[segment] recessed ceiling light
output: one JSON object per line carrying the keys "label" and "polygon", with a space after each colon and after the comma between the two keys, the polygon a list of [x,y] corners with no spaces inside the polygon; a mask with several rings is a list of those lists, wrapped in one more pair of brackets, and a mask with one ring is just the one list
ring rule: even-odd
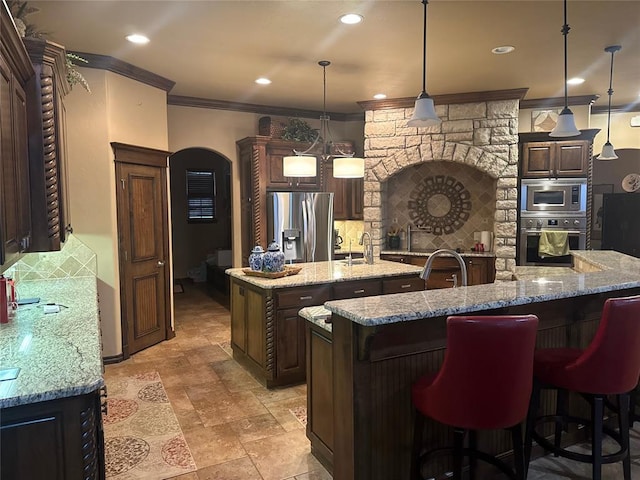
{"label": "recessed ceiling light", "polygon": [[378,100],[387,98],[387,95],[382,93],[378,93],[373,96],[374,99],[378,99]]}
{"label": "recessed ceiling light", "polygon": [[351,13],[350,14],[346,14],[340,17],[340,21],[344,24],[346,24],[351,25],[360,23],[363,19],[364,18],[360,15]]}
{"label": "recessed ceiling light", "polygon": [[499,55],[503,54],[507,54],[512,52],[515,50],[515,46],[505,45],[503,46],[499,46],[492,49],[492,53]]}
{"label": "recessed ceiling light", "polygon": [[256,78],[255,83],[263,85],[267,85],[272,83],[270,79],[263,77],[261,77],[257,79]]}
{"label": "recessed ceiling light", "polygon": [[585,79],[577,77],[575,77],[568,80],[567,79],[567,84],[572,85],[577,85],[581,84],[585,82]]}
{"label": "recessed ceiling light", "polygon": [[149,38],[141,34],[131,34],[126,37],[127,40],[133,43],[140,44],[145,44],[149,42]]}

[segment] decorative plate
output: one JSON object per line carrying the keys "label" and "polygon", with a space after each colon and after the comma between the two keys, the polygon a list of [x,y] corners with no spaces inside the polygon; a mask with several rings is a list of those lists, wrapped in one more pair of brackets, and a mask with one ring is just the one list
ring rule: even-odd
{"label": "decorative plate", "polygon": [[634,192],[640,189],[640,174],[634,173],[626,175],[623,179],[621,183],[622,188],[627,192]]}

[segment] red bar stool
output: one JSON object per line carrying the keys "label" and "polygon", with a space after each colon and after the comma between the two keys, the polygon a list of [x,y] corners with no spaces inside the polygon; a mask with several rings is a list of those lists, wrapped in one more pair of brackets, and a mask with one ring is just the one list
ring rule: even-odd
{"label": "red bar stool", "polygon": [[[428,456],[438,451],[421,453],[425,416],[454,428],[453,465],[453,479],[461,479],[464,455],[470,458],[470,479],[474,479],[476,458],[491,463],[513,479],[524,480],[525,470],[521,422],[526,418],[532,386],[533,358],[538,321],[535,315],[506,316],[454,316],[447,318],[447,348],[442,366],[437,373],[421,376],[412,387],[412,402],[416,409],[411,475],[413,480],[420,478],[422,467]],[[507,464],[488,454],[477,450],[476,430],[507,428],[512,432],[515,472]],[[469,448],[464,448],[464,437],[469,430]]]}
{"label": "red bar stool", "polygon": [[[535,351],[534,364],[534,384],[525,438],[525,461],[528,468],[533,439],[546,450],[563,457],[592,464],[592,479],[600,480],[602,464],[623,461],[624,480],[631,480],[629,442],[629,423],[630,395],[637,385],[640,372],[640,295],[626,298],[610,298],[605,301],[600,323],[594,338],[585,350],[570,348],[552,348]],[[561,435],[567,424],[574,422],[591,426],[591,455],[586,455],[561,448]],[[577,392],[591,404],[591,419],[582,419],[568,415],[566,405],[568,391]],[[540,392],[541,388],[552,388],[558,391],[555,415],[538,417]],[[619,433],[603,425],[604,408],[608,395],[616,395],[618,400]],[[536,432],[536,424],[554,419],[556,425],[553,445]],[[603,434],[607,434],[619,444],[620,451],[608,455],[602,455]]]}

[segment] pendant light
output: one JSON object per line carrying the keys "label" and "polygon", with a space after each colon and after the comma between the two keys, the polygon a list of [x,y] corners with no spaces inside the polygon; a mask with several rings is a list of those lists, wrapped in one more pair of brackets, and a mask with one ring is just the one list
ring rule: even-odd
{"label": "pendant light", "polygon": [[[329,127],[329,117],[326,112],[326,67],[332,63],[326,60],[317,62],[323,69],[323,110],[320,120],[320,131],[311,146],[307,150],[299,152],[293,149],[294,155],[283,157],[283,175],[289,177],[312,177],[317,175],[317,156],[311,153],[319,142],[322,141],[322,153],[318,155],[321,161],[327,161],[333,157],[333,178],[364,178],[364,158],[359,158],[351,154],[341,151],[338,146],[334,144]],[[332,154],[332,146],[338,153]]]}
{"label": "pendant light", "polygon": [[562,28],[562,34],[564,38],[564,107],[560,114],[556,125],[549,135],[551,137],[570,137],[579,135],[582,133],[576,127],[573,113],[568,107],[567,64],[567,38],[570,28],[567,22],[567,0],[564,0],[564,24]]}
{"label": "pendant light", "polygon": [[608,106],[607,129],[607,138],[606,142],[603,146],[601,154],[595,158],[598,160],[614,160],[618,158],[616,154],[613,146],[610,141],[610,130],[611,108],[611,101],[613,93],[612,84],[613,72],[614,54],[621,49],[621,45],[613,45],[605,48],[604,51],[611,54],[610,75],[610,82],[608,92]]}
{"label": "pendant light", "polygon": [[424,7],[423,26],[423,49],[422,90],[416,100],[412,118],[408,121],[407,125],[411,127],[427,127],[439,125],[442,121],[437,115],[435,111],[433,99],[429,97],[426,91],[426,52],[427,30],[427,10],[428,0],[421,0]]}

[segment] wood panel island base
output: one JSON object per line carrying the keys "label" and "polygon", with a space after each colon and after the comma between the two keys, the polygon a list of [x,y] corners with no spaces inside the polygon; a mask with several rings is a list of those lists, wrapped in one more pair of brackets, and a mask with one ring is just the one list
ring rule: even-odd
{"label": "wood panel island base", "polygon": [[[587,264],[589,272],[442,290],[327,302],[325,306],[332,314],[331,332],[317,320],[313,321],[311,309],[304,309],[299,313],[307,320],[308,356],[308,413],[307,434],[311,441],[313,454],[333,473],[334,480],[409,480],[409,475],[414,416],[409,387],[421,374],[437,371],[443,360],[446,342],[446,317],[459,314],[536,314],[540,321],[537,342],[539,348],[567,346],[586,347],[596,331],[605,298],[640,294],[640,259],[613,252],[572,252],[578,265]],[[509,460],[511,444],[509,433],[500,432],[479,432],[479,448]],[[427,449],[452,445],[452,430],[427,419],[426,433]],[[440,457],[428,465],[429,475],[437,478],[451,469],[447,457]],[[553,397],[543,398],[543,408],[551,413]],[[572,408],[588,408],[577,398],[571,398]],[[490,478],[496,472],[488,470],[481,478]],[[573,442],[579,438],[581,432],[574,435]]]}
{"label": "wood panel island base", "polygon": [[246,275],[241,268],[230,269],[225,272],[231,277],[231,343],[234,359],[252,373],[258,380],[269,388],[304,382],[306,377],[305,360],[305,321],[297,315],[302,307],[320,306],[329,300],[371,296],[424,289],[424,281],[417,276],[422,269],[418,266],[378,260],[371,265],[366,264],[360,263],[350,265],[344,261],[317,262],[296,264],[301,267],[300,274],[273,279]]}

